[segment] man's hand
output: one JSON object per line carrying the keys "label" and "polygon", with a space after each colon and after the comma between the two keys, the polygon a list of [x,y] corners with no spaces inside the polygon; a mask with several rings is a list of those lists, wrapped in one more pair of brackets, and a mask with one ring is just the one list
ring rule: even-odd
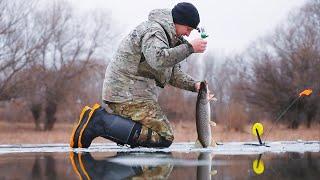
{"label": "man's hand", "polygon": [[[217,101],[217,99],[213,93],[211,95],[210,91],[211,92],[208,88],[208,97],[209,101]],[[198,93],[200,88],[200,83],[202,82],[196,82],[195,84],[195,88]]]}
{"label": "man's hand", "polygon": [[196,92],[199,92],[201,82],[196,82],[195,85]]}
{"label": "man's hand", "polygon": [[197,39],[195,39],[190,42],[191,46],[192,45],[194,52],[195,53],[203,53],[206,49],[207,43],[208,42],[200,38]]}

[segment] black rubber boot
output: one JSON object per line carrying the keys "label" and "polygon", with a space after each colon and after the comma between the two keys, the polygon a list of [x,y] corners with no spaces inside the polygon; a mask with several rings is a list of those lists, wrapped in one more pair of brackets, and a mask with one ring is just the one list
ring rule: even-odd
{"label": "black rubber boot", "polygon": [[74,128],[73,132],[71,136],[70,146],[73,148],[88,148],[91,144],[91,143],[96,137],[100,136],[113,141],[118,144],[123,145],[127,144],[133,147],[138,146],[135,142],[139,136],[141,128],[141,124],[135,122],[129,119],[124,118],[119,116],[108,113],[104,108],[97,104],[96,103],[92,109],[86,106],[82,111],[78,124]]}
{"label": "black rubber boot", "polygon": [[172,141],[169,141],[162,137],[160,138],[159,142],[151,142],[151,138],[152,130],[148,128],[148,136],[146,141],[142,142],[138,140],[139,138],[142,126],[140,123],[131,120],[120,116],[108,113],[104,108],[97,104],[95,104],[93,108],[86,106],[82,111],[78,124],[74,128],[73,132],[71,136],[70,147],[75,148],[88,148],[96,137],[100,136],[115,142],[119,145],[128,145],[133,148],[138,146],[163,148],[171,146]]}
{"label": "black rubber boot", "polygon": [[74,148],[78,148],[79,147],[78,142],[81,132],[85,125],[88,121],[88,119],[89,115],[92,110],[92,108],[85,106],[82,110],[81,114],[80,115],[79,121],[78,121],[77,125],[74,126],[70,140],[70,147]]}

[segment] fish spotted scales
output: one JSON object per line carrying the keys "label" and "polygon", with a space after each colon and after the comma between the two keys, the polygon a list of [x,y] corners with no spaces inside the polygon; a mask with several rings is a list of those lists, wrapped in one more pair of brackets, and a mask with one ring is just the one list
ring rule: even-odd
{"label": "fish spotted scales", "polygon": [[205,80],[204,82],[201,82],[196,104],[196,125],[198,137],[198,140],[201,146],[206,148],[206,147],[215,145],[212,141],[211,127],[209,126],[215,126],[215,122],[210,121],[211,117],[210,112],[210,103],[208,85]]}

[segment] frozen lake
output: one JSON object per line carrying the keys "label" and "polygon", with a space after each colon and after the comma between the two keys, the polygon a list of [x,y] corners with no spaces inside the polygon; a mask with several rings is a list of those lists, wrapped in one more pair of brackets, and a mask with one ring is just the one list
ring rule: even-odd
{"label": "frozen lake", "polygon": [[134,148],[120,147],[113,144],[94,144],[88,149],[70,149],[67,144],[43,144],[35,145],[29,144],[19,145],[0,145],[0,180],[13,179],[146,179],[150,178],[157,179],[305,179],[319,179],[320,175],[320,141],[283,141],[281,142],[267,142],[268,147],[264,146],[256,146],[257,142],[236,142],[224,143],[212,148],[194,148],[193,143],[174,143],[170,148],[160,149]]}
{"label": "frozen lake", "polygon": [[215,154],[225,154],[223,155],[232,154],[236,155],[243,154],[260,154],[266,152],[272,152],[276,153],[287,152],[320,152],[320,141],[274,141],[272,142],[266,142],[266,146],[258,146],[258,142],[234,142],[220,143],[216,147],[200,148],[196,148],[194,144],[190,142],[180,143],[174,143],[168,148],[159,149],[157,148],[136,148],[132,149],[127,147],[122,146],[118,146],[114,143],[93,144],[87,149],[77,148],[79,149],[71,149],[68,144],[22,144],[4,145],[0,145],[0,154],[13,153],[43,152],[67,152],[71,151],[78,152],[179,152],[183,153],[198,152],[211,152]]}

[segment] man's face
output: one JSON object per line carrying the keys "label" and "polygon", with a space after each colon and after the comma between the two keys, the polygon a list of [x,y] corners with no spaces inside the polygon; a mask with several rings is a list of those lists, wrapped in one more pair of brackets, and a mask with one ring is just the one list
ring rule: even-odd
{"label": "man's face", "polygon": [[194,28],[185,25],[175,24],[175,27],[177,36],[189,36],[191,32],[193,29]]}

